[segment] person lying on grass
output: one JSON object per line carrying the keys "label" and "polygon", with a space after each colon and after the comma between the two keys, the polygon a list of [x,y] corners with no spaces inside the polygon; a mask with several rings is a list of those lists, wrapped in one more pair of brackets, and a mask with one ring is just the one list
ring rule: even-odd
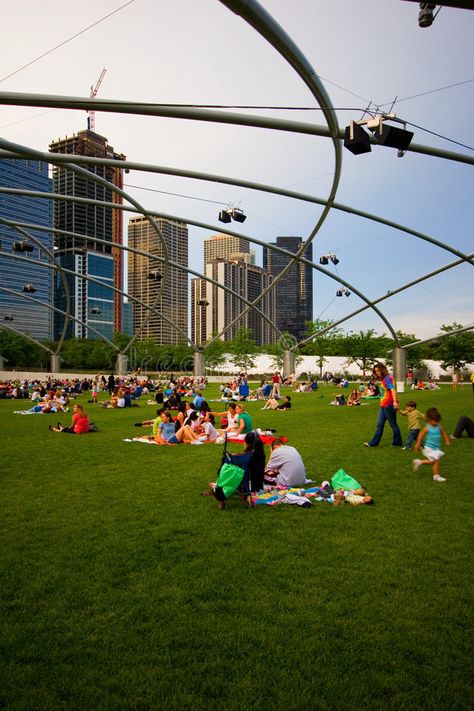
{"label": "person lying on grass", "polygon": [[49,426],[50,431],[80,434],[89,432],[89,420],[87,414],[86,414],[82,405],[78,403],[74,404],[73,413],[71,424],[69,427],[63,427],[59,422],[57,427]]}

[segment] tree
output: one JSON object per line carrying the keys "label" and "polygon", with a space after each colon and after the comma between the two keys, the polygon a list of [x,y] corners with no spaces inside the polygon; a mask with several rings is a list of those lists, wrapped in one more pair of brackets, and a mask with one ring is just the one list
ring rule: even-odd
{"label": "tree", "polygon": [[0,354],[6,359],[8,366],[15,369],[23,367],[30,367],[34,369],[41,367],[47,366],[49,362],[49,354],[44,350],[27,339],[18,334],[1,329],[0,334]]}
{"label": "tree", "polygon": [[375,336],[373,328],[366,331],[361,330],[358,333],[352,332],[343,339],[343,344],[344,354],[346,357],[348,366],[353,363],[357,364],[362,371],[365,383],[366,370],[371,368],[376,361],[387,351],[390,341],[386,336]]}
{"label": "tree", "polygon": [[230,343],[230,351],[233,364],[238,370],[240,372],[245,372],[254,366],[257,350],[257,346],[251,335],[251,330],[248,328],[242,328],[237,331],[235,336]]}
{"label": "tree", "polygon": [[[449,367],[456,369],[461,369],[465,367],[467,363],[474,363],[474,333],[470,330],[459,334],[443,337],[433,349],[433,357],[438,360],[442,361],[441,365],[445,369]],[[446,333],[460,329],[462,325],[455,322],[448,325],[442,325],[440,330]]]}
{"label": "tree", "polygon": [[213,341],[208,341],[202,345],[204,352],[205,362],[207,368],[214,369],[218,369],[225,361],[225,347],[224,342],[220,339]]}
{"label": "tree", "polygon": [[[322,334],[314,337],[311,342],[304,347],[307,355],[317,355],[317,364],[319,368],[319,376],[322,377],[322,371],[328,355],[334,355],[340,342],[341,338],[343,332],[341,328],[335,327]],[[315,320],[306,322],[307,335],[310,336],[331,326],[333,321],[317,319]]]}

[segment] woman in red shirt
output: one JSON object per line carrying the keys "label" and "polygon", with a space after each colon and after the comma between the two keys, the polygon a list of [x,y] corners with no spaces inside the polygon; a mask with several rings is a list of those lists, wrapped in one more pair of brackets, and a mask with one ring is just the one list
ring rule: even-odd
{"label": "woman in red shirt", "polygon": [[89,432],[89,422],[87,414],[86,414],[82,405],[78,403],[74,404],[73,413],[71,424],[69,427],[63,427],[59,422],[57,427],[49,426],[50,431],[80,434]]}

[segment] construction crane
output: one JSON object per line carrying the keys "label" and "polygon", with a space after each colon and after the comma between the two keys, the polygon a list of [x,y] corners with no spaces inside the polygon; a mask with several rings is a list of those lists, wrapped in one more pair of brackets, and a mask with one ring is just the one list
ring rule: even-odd
{"label": "construction crane", "polygon": [[[104,67],[99,78],[95,86],[96,87],[91,86],[90,91],[90,98],[95,98],[107,71]],[[89,109],[87,119],[87,126],[88,130],[95,131],[95,111]]]}

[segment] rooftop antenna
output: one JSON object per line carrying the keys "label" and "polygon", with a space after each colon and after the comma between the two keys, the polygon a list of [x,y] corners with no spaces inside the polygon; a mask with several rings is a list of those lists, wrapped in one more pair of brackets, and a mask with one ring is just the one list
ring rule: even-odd
{"label": "rooftop antenna", "polygon": [[[107,71],[104,67],[95,86],[91,86],[90,91],[90,98],[95,98]],[[95,131],[95,111],[90,110],[86,113],[88,114],[87,119],[87,126],[88,130]]]}

